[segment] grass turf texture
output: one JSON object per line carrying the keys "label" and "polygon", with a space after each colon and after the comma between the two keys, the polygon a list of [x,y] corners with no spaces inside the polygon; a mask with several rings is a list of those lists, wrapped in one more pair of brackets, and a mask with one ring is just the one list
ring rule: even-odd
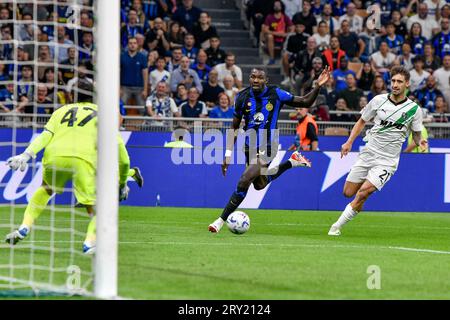
{"label": "grass turf texture", "polygon": [[[287,211],[273,210],[244,210],[250,215],[251,225],[249,232],[243,235],[234,235],[225,228],[218,234],[210,234],[207,230],[208,224],[214,220],[221,210],[214,209],[120,207],[119,296],[137,299],[450,299],[450,215],[433,213],[401,213],[371,212],[363,213],[345,227],[341,237],[331,237],[327,235],[328,228],[339,217],[339,212]],[[366,270],[373,265],[379,266],[381,271],[381,290],[370,290],[366,287],[370,274]],[[2,223],[9,218],[9,209],[1,211]],[[0,249],[0,264],[4,262],[6,250]],[[82,239],[74,245],[80,251]],[[40,221],[50,220],[45,213]]]}

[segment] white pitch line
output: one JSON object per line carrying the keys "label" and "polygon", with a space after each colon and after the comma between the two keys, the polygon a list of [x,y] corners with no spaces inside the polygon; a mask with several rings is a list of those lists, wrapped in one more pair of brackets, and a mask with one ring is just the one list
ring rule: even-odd
{"label": "white pitch line", "polygon": [[[235,242],[231,243],[227,242],[218,243],[206,242],[171,242],[133,241],[120,241],[119,244],[126,245],[136,245],[140,244],[147,245],[168,245],[189,246],[193,245],[216,246],[241,246],[278,247],[276,248],[285,247],[293,248],[297,247],[314,248],[327,248],[362,249],[379,249],[386,250],[384,249],[397,250],[411,252],[416,252],[438,254],[445,254],[450,255],[450,251],[434,250],[429,249],[413,248],[390,246],[372,246],[350,245],[315,244],[283,244],[261,243],[241,243]],[[30,243],[48,243],[51,241],[37,240]],[[55,243],[69,243],[72,241],[52,241]]]}
{"label": "white pitch line", "polygon": [[427,253],[444,254],[450,254],[450,251],[444,251],[425,249],[414,248],[400,247],[387,247],[390,249],[405,251],[420,252]]}

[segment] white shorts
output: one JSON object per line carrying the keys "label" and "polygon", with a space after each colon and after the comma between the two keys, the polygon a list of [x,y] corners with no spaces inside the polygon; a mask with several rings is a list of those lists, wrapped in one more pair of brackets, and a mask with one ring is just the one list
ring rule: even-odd
{"label": "white shorts", "polygon": [[346,179],[346,181],[354,183],[363,183],[366,179],[371,183],[380,191],[383,187],[396,171],[398,165],[392,165],[387,163],[378,157],[372,152],[366,149],[360,152],[357,162],[353,166],[351,170]]}

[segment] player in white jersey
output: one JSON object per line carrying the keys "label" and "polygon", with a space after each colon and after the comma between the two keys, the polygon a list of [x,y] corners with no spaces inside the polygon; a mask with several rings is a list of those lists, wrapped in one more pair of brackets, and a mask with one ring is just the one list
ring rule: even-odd
{"label": "player in white jersey", "polygon": [[365,202],[373,192],[381,190],[397,169],[402,146],[410,131],[412,131],[413,139],[417,146],[427,144],[426,140],[422,139],[421,133],[422,129],[422,113],[420,107],[413,101],[406,97],[406,91],[409,86],[410,74],[403,66],[391,68],[391,75],[392,93],[375,96],[361,112],[361,117],[355,124],[347,141],[341,148],[341,158],[350,152],[353,142],[365,127],[366,122],[373,120],[374,126],[368,131],[364,140],[366,144],[360,153],[357,161],[353,166],[346,180],[343,192],[346,197],[356,197],[346,207],[339,218],[330,228],[328,235],[337,236],[341,234],[341,228],[361,211]]}

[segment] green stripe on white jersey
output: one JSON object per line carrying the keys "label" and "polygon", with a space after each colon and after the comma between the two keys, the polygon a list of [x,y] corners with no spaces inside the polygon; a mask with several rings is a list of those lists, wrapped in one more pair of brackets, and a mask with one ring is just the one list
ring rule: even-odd
{"label": "green stripe on white jersey", "polygon": [[380,155],[384,158],[388,158],[394,160],[397,164],[401,152],[402,146],[410,131],[421,131],[422,125],[422,115],[420,107],[413,101],[407,98],[399,104],[395,104],[389,97],[389,94],[382,94],[374,97],[361,112],[362,119],[366,121],[372,121],[374,125],[367,133],[365,140],[369,149]]}

